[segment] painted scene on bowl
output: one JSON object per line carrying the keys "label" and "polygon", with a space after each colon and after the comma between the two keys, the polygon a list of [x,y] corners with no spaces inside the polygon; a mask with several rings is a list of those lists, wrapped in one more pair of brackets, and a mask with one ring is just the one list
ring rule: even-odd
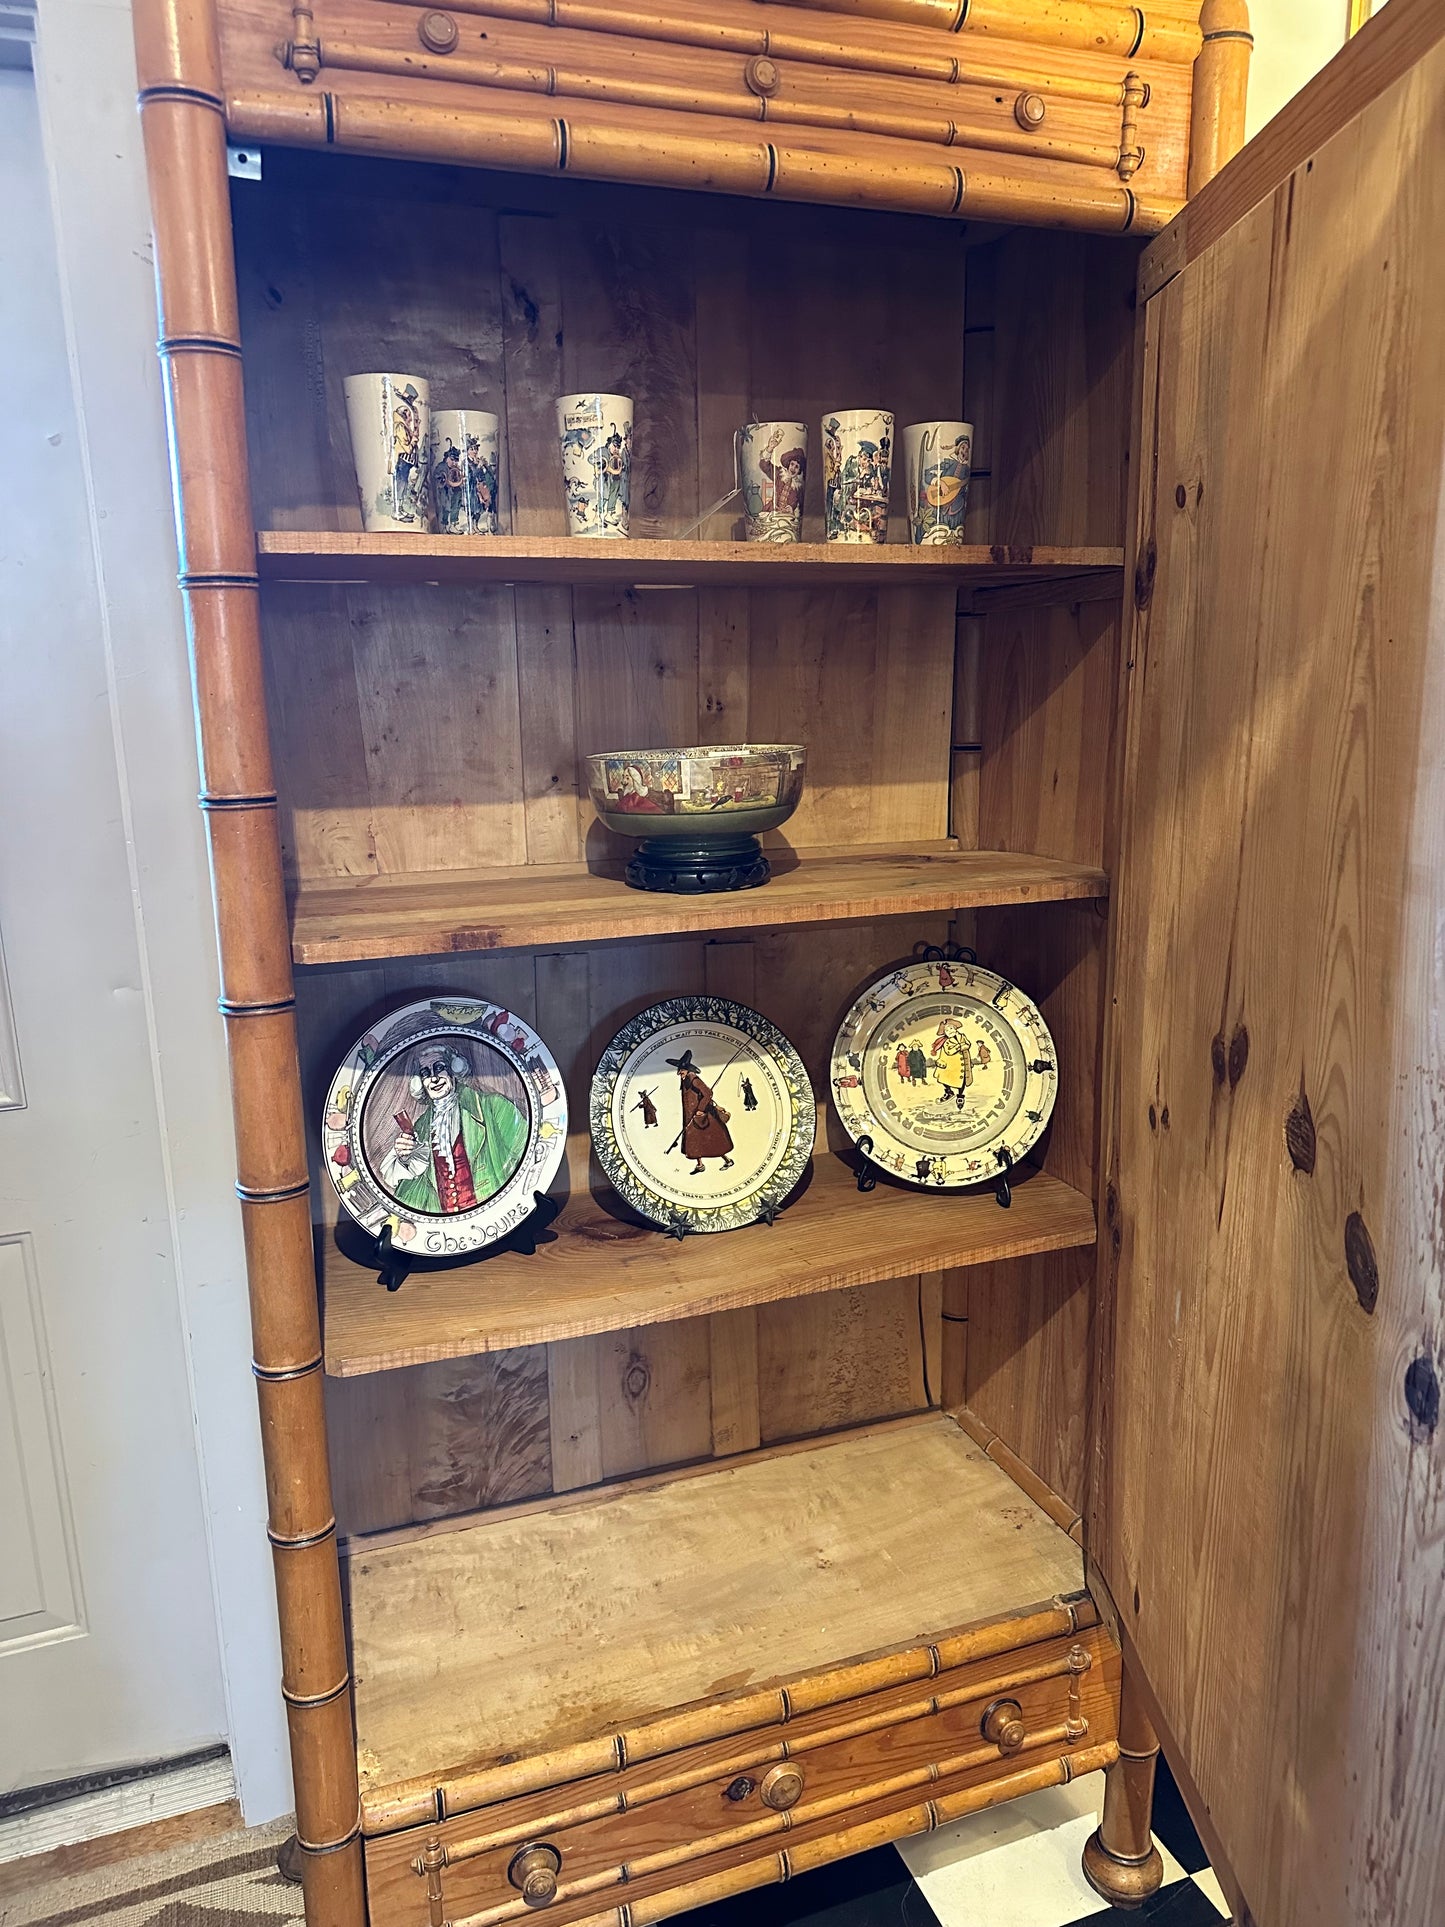
{"label": "painted scene on bowl", "polygon": [[622,755],[597,758],[593,800],[597,809],[628,815],[689,815],[712,817],[776,806],[787,799],[790,783],[801,766],[800,755],[790,768],[780,757],[700,751],[696,756],[683,751],[650,757]]}

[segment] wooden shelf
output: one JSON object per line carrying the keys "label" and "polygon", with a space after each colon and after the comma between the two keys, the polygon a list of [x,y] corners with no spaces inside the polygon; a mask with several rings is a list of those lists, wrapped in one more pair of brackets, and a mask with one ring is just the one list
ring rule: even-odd
{"label": "wooden shelf", "polygon": [[297,964],[325,964],[444,953],[475,952],[703,932],[844,921],[1002,905],[1098,898],[1108,895],[1108,877],[1097,868],[1029,854],[868,846],[845,852],[770,852],[775,876],[762,888],[694,897],[651,893],[630,888],[618,875],[599,874],[577,864],[376,875],[303,883],[292,896],[292,954]]}
{"label": "wooden shelf", "polygon": [[1092,1244],[1096,1235],[1090,1199],[1042,1171],[1014,1184],[1012,1208],[1002,1211],[991,1194],[947,1194],[882,1183],[870,1195],[857,1194],[852,1173],[840,1159],[826,1152],[815,1159],[809,1185],[773,1226],[679,1240],[607,1213],[588,1193],[571,1198],[554,1226],[556,1238],[528,1257],[507,1251],[463,1269],[414,1274],[395,1295],[380,1288],[374,1271],[349,1260],[329,1237],[323,1259],[325,1366],[331,1376],[354,1376],[682,1318],[925,1272]]}
{"label": "wooden shelf", "polygon": [[500,1760],[527,1760],[718,1697],[720,1680],[758,1688],[1013,1615],[1082,1586],[1081,1550],[946,1414],[936,1414],[526,1507],[377,1549],[355,1545],[349,1562],[357,1742],[368,1831],[389,1821],[386,1789],[429,1779],[432,1786]]}
{"label": "wooden shelf", "polygon": [[560,537],[460,537],[343,531],[262,531],[257,535],[258,569],[264,581],[479,584],[500,583],[646,586],[792,586],[958,583],[985,589],[1056,584],[1058,600],[1107,592],[1122,569],[1123,550],[1103,547],[913,547],[902,544],[868,546],[657,540],[614,541]]}

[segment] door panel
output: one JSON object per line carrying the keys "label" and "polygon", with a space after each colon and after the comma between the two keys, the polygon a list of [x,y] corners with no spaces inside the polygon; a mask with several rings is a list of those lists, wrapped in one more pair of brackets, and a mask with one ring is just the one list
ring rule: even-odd
{"label": "door panel", "polygon": [[1445,1351],[1445,498],[1445,43],[1440,43],[1153,295],[1146,308],[1136,578],[1118,874],[1099,1314],[1102,1364],[1089,1542],[1175,1751],[1200,1793],[1261,1927],[1341,1922],[1417,1927],[1445,1919],[1445,1435],[1437,1427]]}
{"label": "door panel", "polygon": [[39,1639],[56,1639],[79,1633],[80,1604],[69,1500],[51,1387],[52,1369],[40,1315],[39,1287],[31,1238],[25,1235],[0,1238],[0,1383],[5,1384],[11,1424],[0,1428],[0,1519],[5,1525],[6,1560],[0,1564],[0,1654]]}
{"label": "door panel", "polygon": [[[98,576],[33,75],[0,67],[0,334],[9,379],[5,423],[12,478],[0,530],[0,906],[10,995],[0,981],[0,1792],[193,1750],[227,1730],[178,1282],[167,1147],[158,1106],[158,1067],[133,855],[132,789],[120,763],[114,726],[110,610]],[[110,399],[102,389],[87,399],[98,414]]]}

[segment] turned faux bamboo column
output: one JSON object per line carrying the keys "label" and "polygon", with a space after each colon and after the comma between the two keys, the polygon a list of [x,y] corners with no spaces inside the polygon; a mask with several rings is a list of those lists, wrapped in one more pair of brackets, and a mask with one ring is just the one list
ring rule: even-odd
{"label": "turned faux bamboo column", "polygon": [[201,766],[217,922],[258,1388],[300,1847],[308,1927],[365,1927],[357,1777],[323,1408],[320,1345],[288,932],[263,688],[255,552],[246,463],[241,361],[215,21],[209,0],[135,0],[135,25],[141,109],[153,214],[161,335]]}
{"label": "turned faux bamboo column", "polygon": [[1253,45],[1247,0],[1203,0],[1199,19],[1205,42],[1194,63],[1187,193],[1192,197],[1214,176],[1243,144],[1248,76]]}
{"label": "turned faux bamboo column", "polygon": [[1123,1676],[1117,1761],[1105,1768],[1105,1793],[1101,1824],[1084,1847],[1083,1870],[1093,1888],[1115,1907],[1135,1907],[1157,1891],[1162,1881],[1162,1859],[1151,1835],[1152,1800],[1159,1741],[1126,1671]]}

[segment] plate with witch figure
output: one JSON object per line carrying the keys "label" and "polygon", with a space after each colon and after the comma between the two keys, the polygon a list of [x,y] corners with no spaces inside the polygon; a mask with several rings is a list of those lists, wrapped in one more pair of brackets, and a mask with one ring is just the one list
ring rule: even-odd
{"label": "plate with witch figure", "polygon": [[640,1013],[611,1040],[594,1074],[591,1093],[591,1135],[600,1163],[619,1195],[641,1215],[677,1233],[726,1231],[771,1218],[801,1178],[812,1154],[816,1124],[815,1096],[799,1054],[783,1034],[761,1014],[732,1000],[700,995],[666,1000]]}
{"label": "plate with witch figure", "polygon": [[489,1002],[459,996],[409,1004],[378,1021],[350,1050],[335,1074],[327,1096],[322,1133],[326,1166],[344,1209],[378,1239],[390,1227],[392,1247],[413,1257],[450,1257],[485,1248],[514,1231],[534,1210],[534,1193],[547,1190],[565,1151],[567,1108],[562,1078],[548,1048],[521,1018]]}
{"label": "plate with witch figure", "polygon": [[1007,979],[978,965],[970,951],[954,956],[934,951],[883,974],[861,993],[843,1020],[834,1043],[830,1074],[835,1109],[854,1143],[872,1139],[872,1162],[913,1184],[958,1189],[995,1180],[1021,1160],[1047,1126],[1057,1090],[1057,1060],[1053,1041],[1038,1006]]}

